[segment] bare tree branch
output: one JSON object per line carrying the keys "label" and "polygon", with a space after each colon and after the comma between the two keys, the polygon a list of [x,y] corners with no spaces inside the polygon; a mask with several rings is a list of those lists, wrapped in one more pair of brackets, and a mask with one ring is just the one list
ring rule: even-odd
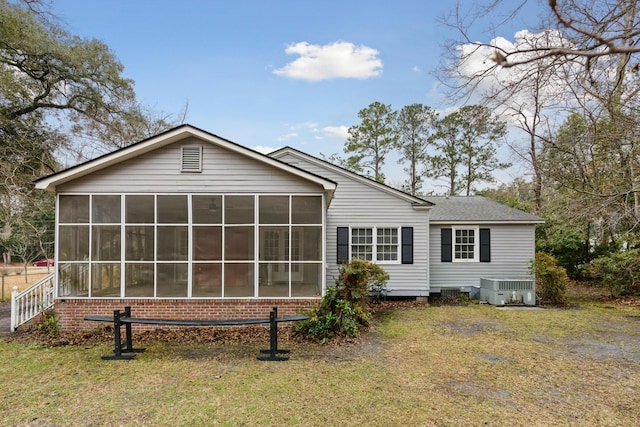
{"label": "bare tree branch", "polygon": [[[576,45],[568,47],[564,46],[544,48],[538,48],[530,50],[506,51],[497,46],[491,59],[502,67],[511,67],[528,64],[552,57],[581,57],[585,59],[584,64],[586,69],[589,69],[592,59],[616,55],[628,55],[640,52],[640,47],[637,40],[629,45],[628,41],[638,37],[640,32],[636,22],[628,22],[626,27],[618,32],[607,31],[606,25],[602,25],[603,22],[615,22],[631,14],[635,17],[635,5],[626,5],[624,1],[619,0],[613,3],[614,7],[610,8],[612,12],[617,12],[609,16],[597,17],[592,17],[586,13],[587,7],[581,10],[595,25],[591,28],[577,24],[577,18],[566,15],[566,10],[577,10],[576,2],[569,2],[573,8],[566,8],[564,12],[555,0],[549,0],[549,7],[560,28],[564,28],[566,37],[576,41],[581,35],[583,40],[582,47]],[[519,57],[531,53],[522,59],[509,59],[515,56]],[[630,32],[629,28],[636,28]]]}

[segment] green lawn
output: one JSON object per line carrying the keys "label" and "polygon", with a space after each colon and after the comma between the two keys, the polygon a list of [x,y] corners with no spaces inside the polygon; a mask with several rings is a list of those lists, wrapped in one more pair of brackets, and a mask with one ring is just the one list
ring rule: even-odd
{"label": "green lawn", "polygon": [[487,305],[451,306],[425,306],[397,309],[382,314],[372,330],[357,345],[325,346],[294,342],[280,343],[293,350],[289,362],[260,362],[255,357],[268,343],[216,345],[210,344],[173,345],[160,342],[145,343],[147,351],[131,361],[104,361],[99,358],[112,350],[109,344],[51,347],[0,340],[0,418],[5,425],[62,426],[110,425],[269,426],[419,426],[504,426],[568,425],[583,426],[640,426],[640,308],[606,303],[582,303],[578,309],[500,310]]}

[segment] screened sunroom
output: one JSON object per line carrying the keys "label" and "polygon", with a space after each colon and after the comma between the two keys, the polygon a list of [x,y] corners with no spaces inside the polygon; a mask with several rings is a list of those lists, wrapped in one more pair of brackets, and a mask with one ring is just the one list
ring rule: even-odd
{"label": "screened sunroom", "polygon": [[58,195],[57,240],[57,298],[303,298],[321,296],[324,280],[324,234],[325,196],[321,194],[62,194]]}

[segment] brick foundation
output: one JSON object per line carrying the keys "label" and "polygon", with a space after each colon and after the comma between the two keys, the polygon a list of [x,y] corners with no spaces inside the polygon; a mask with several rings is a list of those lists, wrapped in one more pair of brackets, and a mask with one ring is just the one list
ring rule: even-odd
{"label": "brick foundation", "polygon": [[[67,332],[86,331],[95,329],[98,325],[94,322],[84,321],[84,317],[91,314],[112,316],[115,309],[123,310],[125,306],[131,306],[132,317],[138,317],[172,319],[232,319],[269,317],[269,313],[273,307],[278,307],[278,316],[284,316],[300,314],[310,307],[316,304],[317,299],[214,299],[208,300],[178,299],[163,299],[159,300],[143,299],[111,299],[107,300],[93,299],[57,299],[54,306],[56,315],[62,331]],[[160,327],[166,329],[171,328],[166,325],[132,325],[139,330],[152,329]]]}

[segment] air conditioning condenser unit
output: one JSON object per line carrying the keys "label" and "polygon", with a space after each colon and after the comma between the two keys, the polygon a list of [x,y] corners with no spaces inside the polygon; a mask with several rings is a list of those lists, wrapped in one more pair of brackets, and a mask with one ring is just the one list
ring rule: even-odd
{"label": "air conditioning condenser unit", "polygon": [[480,278],[480,300],[496,306],[516,305],[536,306],[535,283],[535,279],[510,279]]}

